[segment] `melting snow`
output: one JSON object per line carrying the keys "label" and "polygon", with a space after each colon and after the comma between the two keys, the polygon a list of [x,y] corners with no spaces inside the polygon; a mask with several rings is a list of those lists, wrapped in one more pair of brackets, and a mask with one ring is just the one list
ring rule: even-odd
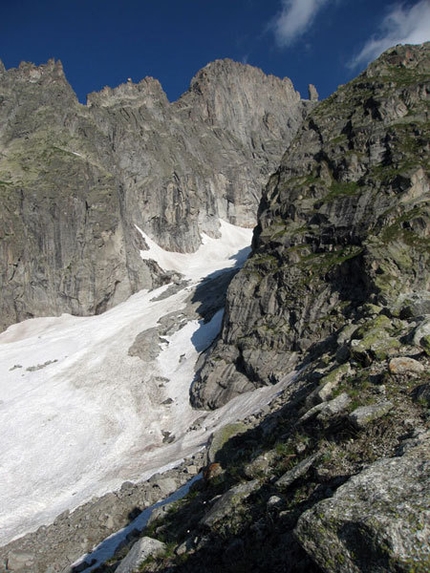
{"label": "melting snow", "polygon": [[[149,478],[153,473],[174,465],[202,447],[215,427],[244,416],[266,403],[277,389],[272,387],[239,397],[220,410],[206,413],[205,425],[198,430],[188,431],[194,421],[202,415],[202,411],[195,411],[189,406],[188,395],[198,351],[207,346],[219,331],[222,315],[220,311],[207,325],[193,319],[169,338],[157,360],[148,363],[128,355],[128,350],[139,333],[156,325],[161,316],[183,309],[191,289],[205,276],[242,262],[249,250],[251,230],[238,228],[222,222],[222,238],[217,240],[207,237],[197,253],[186,255],[163,251],[145,235],[150,248],[141,255],[155,259],[163,269],[180,271],[193,282],[169,298],[155,300],[168,286],[150,292],[142,291],[102,315],[84,318],[67,315],[29,320],[12,326],[0,336],[0,545],[51,521],[66,509],[73,509],[95,496],[117,489],[126,480],[137,481]],[[163,442],[163,431],[176,436],[170,445]]]}
{"label": "melting snow", "polygon": [[243,264],[250,251],[249,247],[251,240],[252,230],[244,228],[236,227],[224,221],[220,221],[222,239],[214,239],[205,234],[202,235],[202,244],[196,253],[187,254],[165,251],[154,242],[149,236],[136,226],[150,249],[140,251],[141,258],[156,260],[161,269],[180,272],[188,279],[198,280],[218,270]]}

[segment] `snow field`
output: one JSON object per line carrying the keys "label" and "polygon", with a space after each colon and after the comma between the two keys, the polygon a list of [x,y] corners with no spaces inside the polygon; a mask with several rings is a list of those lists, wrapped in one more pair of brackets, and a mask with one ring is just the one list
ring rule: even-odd
{"label": "snow field", "polygon": [[[149,478],[153,473],[172,466],[201,447],[217,426],[245,416],[261,406],[278,390],[273,386],[236,398],[219,411],[208,412],[204,426],[198,431],[188,431],[194,421],[205,413],[191,409],[188,398],[198,353],[208,346],[221,328],[222,312],[217,313],[207,325],[193,319],[169,338],[157,359],[148,363],[127,353],[138,333],[155,326],[164,315],[183,309],[192,287],[209,274],[229,268],[243,261],[248,252],[252,231],[221,222],[222,237],[218,239],[204,238],[202,246],[197,253],[185,255],[163,251],[142,232],[150,248],[141,255],[154,259],[163,269],[180,271],[191,283],[179,292],[163,300],[154,301],[168,286],[150,292],[142,291],[102,315],[84,318],[67,315],[29,320],[12,326],[0,336],[0,545],[4,544],[21,535],[51,522],[66,509],[71,510],[92,498],[117,489],[126,480],[137,481]],[[166,432],[176,437],[172,443],[162,442]]]}

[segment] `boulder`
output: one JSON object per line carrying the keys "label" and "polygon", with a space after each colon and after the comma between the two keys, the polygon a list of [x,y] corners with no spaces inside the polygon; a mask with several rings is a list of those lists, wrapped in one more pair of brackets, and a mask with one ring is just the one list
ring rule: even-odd
{"label": "boulder", "polygon": [[207,455],[207,463],[210,464],[214,462],[228,462],[228,454],[222,452],[228,441],[232,438],[247,431],[248,427],[242,422],[237,422],[235,423],[230,423],[225,425],[211,435],[208,446]]}
{"label": "boulder", "polygon": [[412,358],[408,357],[397,357],[390,360],[388,368],[390,373],[394,375],[415,374],[415,375],[420,374],[424,372],[425,368],[420,362]]}
{"label": "boulder", "polygon": [[330,399],[334,391],[338,386],[344,377],[352,373],[352,369],[349,363],[346,363],[334,369],[328,374],[323,377],[320,382],[318,387],[306,398],[306,405],[309,407],[328,400]]}
{"label": "boulder", "polygon": [[394,406],[393,403],[387,400],[388,401],[381,402],[374,404],[358,407],[354,411],[350,413],[349,418],[350,422],[359,430],[363,429],[370,423],[375,421],[384,416],[391,411]]}
{"label": "boulder", "polygon": [[7,571],[24,573],[30,570],[34,564],[34,555],[23,552],[17,551],[15,552],[10,552],[7,557]]}
{"label": "boulder", "polygon": [[412,336],[413,344],[418,347],[422,347],[426,353],[426,354],[430,356],[430,317],[425,317],[417,326],[413,331]]}
{"label": "boulder", "polygon": [[250,495],[260,487],[260,482],[257,478],[252,481],[241,483],[229,490],[218,499],[215,503],[200,521],[200,524],[210,529],[218,522],[227,516]]}
{"label": "boulder", "polygon": [[166,549],[166,544],[155,539],[145,536],[135,543],[124,559],[120,563],[115,573],[135,573],[139,571],[143,562],[150,557],[155,557],[163,554]]}
{"label": "boulder", "polygon": [[308,472],[320,456],[320,454],[316,453],[306,458],[300,462],[293,468],[281,476],[275,483],[276,486],[282,489],[288,488],[293,482],[302,477]]}
{"label": "boulder", "polygon": [[295,531],[296,537],[315,562],[327,573],[372,573],[379,572],[405,573],[430,570],[430,434],[426,433],[416,446],[406,450],[404,456],[379,460],[341,486],[331,498],[323,500],[300,516]]}
{"label": "boulder", "polygon": [[343,392],[338,396],[329,401],[318,404],[303,414],[299,421],[302,423],[307,421],[313,417],[315,417],[323,422],[328,420],[332,417],[339,414],[345,410],[352,400],[347,393]]}

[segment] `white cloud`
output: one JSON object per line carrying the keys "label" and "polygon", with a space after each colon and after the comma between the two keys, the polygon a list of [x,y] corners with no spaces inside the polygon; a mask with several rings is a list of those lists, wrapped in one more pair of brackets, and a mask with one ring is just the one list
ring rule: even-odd
{"label": "white cloud", "polygon": [[285,47],[292,44],[310,28],[318,12],[329,0],[282,0],[282,10],[272,22],[271,27],[274,32],[277,44],[281,47]]}
{"label": "white cloud", "polygon": [[351,60],[350,65],[351,68],[366,65],[377,57],[388,48],[398,44],[419,44],[430,40],[430,0],[420,0],[412,6],[405,6],[405,3],[393,5],[388,13],[383,20],[380,26],[380,34],[369,39],[364,46],[358,55]]}

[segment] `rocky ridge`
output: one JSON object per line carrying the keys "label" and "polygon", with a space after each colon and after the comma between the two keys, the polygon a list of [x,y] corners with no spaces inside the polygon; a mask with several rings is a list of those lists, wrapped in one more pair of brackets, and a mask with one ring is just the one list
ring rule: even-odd
{"label": "rocky ridge", "polygon": [[347,323],[355,324],[362,316],[362,304],[371,303],[381,307],[388,316],[416,316],[429,312],[429,260],[430,248],[429,171],[430,157],[429,134],[429,44],[417,48],[401,48],[389,52],[372,64],[364,73],[320,104],[308,117],[285,155],[277,172],[271,177],[263,195],[253,242],[253,254],[230,286],[221,338],[202,369],[192,391],[195,406],[217,407],[240,391],[278,380],[305,357],[319,352],[326,341]]}
{"label": "rocky ridge", "polygon": [[16,70],[0,67],[0,188],[3,208],[0,217],[1,289],[0,328],[33,316],[59,315],[63,312],[79,315],[101,313],[142,288],[150,288],[171,280],[154,263],[141,261],[139,251],[146,248],[137,227],[143,230],[163,248],[174,251],[193,252],[200,246],[202,233],[217,237],[219,217],[240,226],[253,226],[262,187],[298,128],[311,102],[301,99],[289,80],[267,76],[260,70],[228,60],[219,60],[208,65],[195,76],[188,91],[176,102],[170,104],[157,79],[145,78],[137,84],[130,81],[113,89],[106,87],[101,92],[90,94],[86,106],[80,104],[65,77],[61,63],[52,60],[40,67],[24,62]]}

